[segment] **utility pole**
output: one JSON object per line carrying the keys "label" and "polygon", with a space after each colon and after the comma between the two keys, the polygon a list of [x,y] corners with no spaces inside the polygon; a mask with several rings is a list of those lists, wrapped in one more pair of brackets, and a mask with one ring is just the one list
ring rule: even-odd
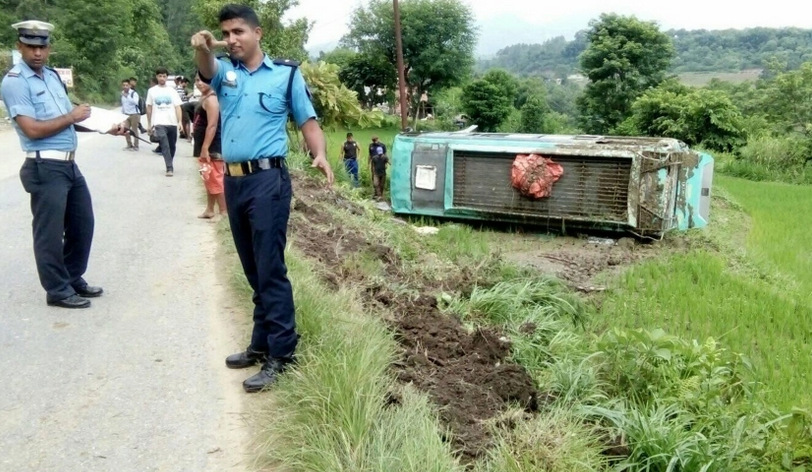
{"label": "utility pole", "polygon": [[402,46],[400,14],[398,0],[393,0],[394,18],[395,28],[397,64],[399,79],[399,87],[401,118],[402,123],[401,130],[404,131],[408,126],[408,113],[406,91],[406,84],[405,71]]}

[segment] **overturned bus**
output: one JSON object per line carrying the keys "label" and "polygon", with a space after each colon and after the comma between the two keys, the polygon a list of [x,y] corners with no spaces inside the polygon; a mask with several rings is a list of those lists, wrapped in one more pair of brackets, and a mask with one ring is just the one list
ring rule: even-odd
{"label": "overturned bus", "polygon": [[396,136],[391,154],[392,168],[390,182],[392,209],[394,213],[539,225],[562,231],[572,228],[626,231],[642,237],[660,237],[668,231],[704,227],[708,224],[714,159],[706,153],[694,151],[678,140],[665,138],[481,133],[469,130],[456,132],[406,133]]}

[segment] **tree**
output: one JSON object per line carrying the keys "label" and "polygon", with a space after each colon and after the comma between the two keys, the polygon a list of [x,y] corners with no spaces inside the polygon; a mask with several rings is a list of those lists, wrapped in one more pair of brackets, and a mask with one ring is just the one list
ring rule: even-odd
{"label": "tree", "polygon": [[321,61],[339,66],[339,69],[344,69],[354,57],[358,55],[357,52],[347,48],[337,48],[327,52],[321,51],[317,61]]}
{"label": "tree", "polygon": [[658,85],[664,78],[674,52],[670,39],[660,31],[655,23],[641,21],[633,17],[626,17],[613,14],[602,14],[598,20],[590,22],[590,29],[587,34],[588,47],[580,56],[580,66],[590,80],[578,102],[582,125],[587,132],[597,134],[609,133],[619,124],[630,116],[632,103],[645,91]]}
{"label": "tree", "polygon": [[380,126],[383,121],[383,115],[379,110],[368,112],[361,108],[355,93],[342,84],[338,76],[338,65],[321,62],[314,63],[303,63],[300,68],[311,92],[313,103],[322,125],[327,128],[334,128],[338,126],[366,128]]}
{"label": "tree", "polygon": [[511,74],[506,70],[497,68],[487,71],[482,78],[482,79],[491,83],[499,89],[501,95],[510,99],[512,104],[514,103],[519,87],[519,81]]}
{"label": "tree", "polygon": [[547,132],[546,117],[550,110],[545,100],[541,97],[537,95],[530,96],[521,108],[521,124],[519,132],[524,133],[540,133]]}
{"label": "tree", "polygon": [[203,23],[194,9],[194,0],[158,0],[161,14],[169,38],[179,57],[183,59],[183,68],[193,68],[193,53],[190,47],[189,41],[192,35],[203,28]]}
{"label": "tree", "polygon": [[482,132],[491,132],[496,131],[500,124],[510,115],[513,110],[511,98],[504,95],[504,90],[494,83],[483,79],[478,79],[465,86],[462,95],[463,108],[466,113]]}
{"label": "tree", "polygon": [[787,132],[798,132],[805,133],[808,126],[812,125],[812,108],[809,104],[812,100],[812,62],[807,62],[802,65],[800,69],[788,72],[774,71],[775,77],[764,84],[761,107],[766,111],[771,122],[777,125],[780,131]]}
{"label": "tree", "polygon": [[[240,2],[251,7],[257,12],[263,32],[262,48],[270,57],[286,58],[303,62],[307,60],[308,55],[304,47],[312,24],[303,17],[284,24],[282,19],[286,12],[291,8],[298,5],[298,0],[245,0]],[[219,30],[218,15],[221,8],[232,0],[195,0],[194,9],[206,27],[215,33]]]}
{"label": "tree", "polygon": [[521,79],[519,80],[514,105],[517,109],[521,109],[530,97],[536,96],[543,97],[547,96],[545,83],[539,78],[535,77]]}
{"label": "tree", "polygon": [[339,72],[339,78],[348,88],[356,92],[359,100],[365,106],[370,108],[380,103],[393,101],[395,97],[394,91],[397,86],[397,79],[395,71],[383,56],[362,52],[353,56]]}
{"label": "tree", "polygon": [[712,150],[730,152],[742,146],[746,140],[742,115],[724,92],[706,89],[692,89],[669,81],[657,88],[647,91],[633,104],[633,114],[620,128],[628,134],[638,134],[676,138],[691,146],[700,145]]}
{"label": "tree", "polygon": [[[415,119],[418,108],[416,103],[425,91],[430,94],[436,91],[461,84],[469,75],[474,62],[473,53],[476,41],[473,13],[461,0],[405,0],[400,3],[403,53],[407,84]],[[396,57],[393,10],[390,0],[371,0],[367,7],[357,7],[350,24],[350,32],[342,40],[343,44],[371,57],[382,58],[395,71]]]}
{"label": "tree", "polygon": [[77,84],[87,93],[108,94],[117,88],[121,78],[116,76],[120,66],[117,60],[117,51],[130,40],[131,24],[121,20],[122,13],[127,14],[132,11],[132,5],[127,0],[112,0],[101,2],[90,0],[63,0],[59,5],[60,42],[55,45],[53,65],[69,67],[73,67]]}
{"label": "tree", "polygon": [[128,23],[132,25],[132,31],[149,39],[149,41],[137,42],[127,42],[118,52],[118,61],[127,72],[120,78],[134,76],[139,79],[139,93],[144,93],[150,78],[158,67],[164,67],[173,72],[178,71],[183,65],[179,55],[172,45],[169,34],[160,21],[159,6],[152,0],[130,0],[132,10]]}

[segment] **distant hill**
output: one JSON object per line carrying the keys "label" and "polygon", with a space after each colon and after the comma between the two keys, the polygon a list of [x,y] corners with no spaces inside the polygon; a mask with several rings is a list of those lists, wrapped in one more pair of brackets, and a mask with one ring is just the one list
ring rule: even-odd
{"label": "distant hill", "polygon": [[[677,53],[670,71],[676,73],[693,72],[735,72],[764,68],[768,61],[774,57],[787,63],[788,67],[794,69],[804,62],[812,60],[812,30],[796,28],[751,28],[739,30],[669,30],[665,32],[672,38]],[[541,75],[564,77],[578,70],[578,56],[586,47],[585,31],[581,31],[571,40],[566,40],[563,35],[547,40],[540,44],[516,44],[501,49],[490,59],[477,61],[477,69],[481,71],[494,67],[500,67],[521,75]]]}

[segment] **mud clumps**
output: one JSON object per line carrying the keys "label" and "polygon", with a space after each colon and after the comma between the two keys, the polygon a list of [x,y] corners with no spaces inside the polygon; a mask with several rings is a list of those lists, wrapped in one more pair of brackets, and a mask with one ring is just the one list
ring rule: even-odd
{"label": "mud clumps", "polygon": [[[485,328],[469,332],[458,319],[443,314],[438,307],[435,296],[439,291],[451,289],[463,293],[469,292],[473,282],[471,275],[465,270],[440,283],[402,277],[399,257],[391,248],[366,240],[362,234],[335,218],[317,203],[336,204],[336,197],[311,181],[294,176],[297,192],[290,223],[291,233],[298,247],[304,254],[320,263],[322,277],[330,288],[338,289],[343,282],[352,281],[360,284],[364,304],[372,310],[384,311],[401,347],[401,355],[393,367],[400,382],[410,383],[427,394],[438,408],[441,421],[450,428],[452,435],[450,439],[462,462],[469,463],[482,456],[492,444],[491,431],[484,422],[497,416],[509,406],[517,405],[529,412],[537,411],[540,400],[532,379],[523,367],[509,361],[510,345],[506,338],[495,329]],[[363,279],[363,274],[348,273],[343,264],[356,253],[364,253],[382,262],[389,284],[399,284],[418,291],[418,297],[393,292],[386,285]],[[401,402],[395,393],[383,400],[388,408]],[[342,199],[342,208],[354,205]],[[362,213],[360,209],[346,209],[354,213]]]}
{"label": "mud clumps", "polygon": [[482,423],[497,415],[509,404],[519,405],[527,411],[538,411],[538,394],[530,377],[524,368],[506,360],[510,353],[510,346],[504,337],[494,330],[484,328],[469,333],[458,320],[440,313],[433,298],[422,296],[413,303],[403,303],[396,307],[397,318],[395,324],[398,339],[403,347],[403,360],[397,364],[399,381],[413,384],[421,390],[426,391],[440,408],[440,419],[453,430],[452,443],[465,463],[481,456],[491,444],[490,432]]}

